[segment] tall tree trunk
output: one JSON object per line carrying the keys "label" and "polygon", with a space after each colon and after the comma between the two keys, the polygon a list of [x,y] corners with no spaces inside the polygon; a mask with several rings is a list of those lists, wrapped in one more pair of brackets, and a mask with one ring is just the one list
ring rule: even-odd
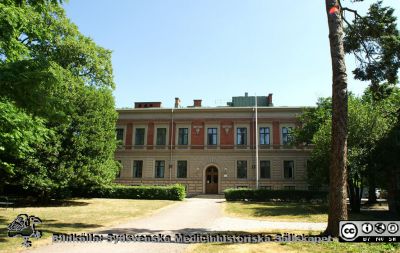
{"label": "tall tree trunk", "polygon": [[361,202],[360,187],[357,187],[352,180],[349,180],[348,183],[350,208],[352,213],[358,213],[360,212]]}
{"label": "tall tree trunk", "polygon": [[339,236],[339,221],[348,219],[346,199],[347,197],[347,142],[347,111],[348,105],[347,78],[345,60],[345,56],[343,44],[343,26],[339,6],[339,0],[326,0],[326,9],[328,21],[331,58],[333,75],[332,92],[332,125],[331,158],[329,177],[329,196],[328,225],[325,233],[334,236]]}
{"label": "tall tree trunk", "polygon": [[376,194],[376,190],[375,183],[374,181],[370,179],[369,181],[368,194],[368,204],[373,204],[378,202],[377,199]]}
{"label": "tall tree trunk", "polygon": [[362,195],[361,197],[362,189],[359,187],[356,186],[354,187],[355,191],[355,202],[352,208],[352,212],[354,213],[358,213],[360,212],[361,204],[361,199]]}
{"label": "tall tree trunk", "polygon": [[354,186],[353,185],[350,179],[348,182],[348,193],[350,208],[352,208],[354,204],[355,200]]}
{"label": "tall tree trunk", "polygon": [[[377,172],[376,174],[377,168],[377,167],[374,161],[373,162],[373,158],[369,158],[368,161],[371,164],[367,167],[367,171],[368,189],[368,204],[373,204],[378,203],[376,195],[376,180]],[[373,164],[373,166],[370,165]]]}
{"label": "tall tree trunk", "polygon": [[398,173],[400,173],[395,170],[397,169],[389,168],[387,173],[388,177],[388,196],[387,196],[389,211],[394,215],[399,216],[400,214],[400,199],[399,201],[400,195],[400,191],[398,188],[398,183],[397,181]]}

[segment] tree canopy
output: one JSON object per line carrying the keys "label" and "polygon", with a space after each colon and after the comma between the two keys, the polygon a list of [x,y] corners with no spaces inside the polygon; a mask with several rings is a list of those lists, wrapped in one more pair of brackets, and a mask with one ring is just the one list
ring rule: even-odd
{"label": "tree canopy", "polygon": [[364,81],[369,81],[374,97],[378,99],[383,98],[388,95],[387,89],[392,87],[398,83],[398,71],[400,67],[400,34],[397,25],[397,18],[394,14],[394,9],[390,7],[382,5],[382,1],[378,1],[370,6],[368,12],[362,16],[355,10],[343,7],[344,13],[349,12],[354,15],[351,20],[344,19],[346,25],[345,30],[344,45],[345,53],[352,54],[356,57],[358,67],[353,70],[354,78]]}
{"label": "tree canopy", "polygon": [[91,39],[81,34],[76,26],[67,18],[61,2],[53,0],[30,1],[26,0],[2,0],[0,5],[0,106],[5,112],[0,120],[6,123],[0,129],[0,136],[8,136],[0,141],[0,165],[4,179],[2,187],[28,190],[32,193],[47,197],[53,194],[69,194],[75,189],[85,190],[91,187],[112,182],[119,167],[114,160],[116,115],[112,93],[114,85],[110,51],[99,46]]}
{"label": "tree canopy", "polygon": [[[349,95],[348,118],[349,116],[348,133],[348,157],[347,161],[348,173],[348,182],[350,195],[350,199],[355,198],[351,201],[353,210],[359,208],[361,189],[369,184],[369,180],[368,175],[371,170],[376,170],[371,158],[382,141],[390,136],[393,128],[398,123],[397,114],[398,108],[400,108],[400,91],[397,88],[387,99],[377,102],[373,101],[371,92],[367,91],[363,96],[359,98],[353,95]],[[331,119],[330,98],[320,98],[316,108],[309,108],[298,118],[303,126],[295,131],[296,141],[304,143],[312,143],[314,146],[310,160],[308,164],[308,179],[310,184],[318,188],[329,183],[329,173],[331,138]],[[386,187],[383,179],[380,185]],[[382,157],[389,157],[381,153]]]}
{"label": "tree canopy", "polygon": [[[332,108],[330,160],[330,180],[329,187],[330,193],[329,197],[330,203],[328,211],[328,226],[324,233],[335,236],[339,235],[338,221],[347,219],[347,183],[351,187],[351,181],[346,182],[348,158],[347,148],[348,126],[348,100],[347,77],[344,53],[351,53],[355,55],[359,66],[353,71],[355,78],[365,81],[370,81],[370,88],[374,100],[380,100],[390,95],[393,87],[397,82],[400,63],[399,53],[400,49],[400,39],[396,23],[396,18],[393,14],[394,10],[388,7],[382,7],[382,0],[371,5],[369,11],[365,16],[361,16],[356,9],[344,7],[341,0],[326,0],[325,4],[329,30],[330,49],[332,68]],[[348,20],[346,16],[347,11],[354,14],[354,19]],[[355,0],[351,2],[361,2],[364,0]]]}

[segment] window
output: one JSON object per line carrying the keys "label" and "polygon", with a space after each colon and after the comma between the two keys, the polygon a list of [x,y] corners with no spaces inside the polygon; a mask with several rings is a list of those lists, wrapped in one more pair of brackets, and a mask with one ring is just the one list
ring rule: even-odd
{"label": "window", "polygon": [[284,190],[295,190],[295,186],[284,186]]}
{"label": "window", "polygon": [[166,128],[157,128],[156,139],[156,145],[166,145]]}
{"label": "window", "polygon": [[272,190],[272,187],[270,186],[260,186],[260,189],[271,190]]}
{"label": "window", "polygon": [[187,161],[178,161],[177,164],[177,178],[187,178]]}
{"label": "window", "polygon": [[143,128],[136,128],[135,133],[135,145],[144,145],[145,133],[145,129]]}
{"label": "window", "polygon": [[133,170],[132,174],[134,175],[131,175],[135,178],[142,178],[143,161],[141,160],[134,160],[133,163]]}
{"label": "window", "polygon": [[247,128],[237,128],[237,145],[246,145],[247,143]]}
{"label": "window", "polygon": [[179,128],[178,133],[178,145],[188,145],[188,128]]}
{"label": "window", "polygon": [[217,128],[208,128],[207,133],[207,144],[210,145],[217,145]]}
{"label": "window", "polygon": [[116,138],[117,140],[122,142],[124,137],[124,129],[122,128],[117,128],[116,131]]}
{"label": "window", "polygon": [[285,179],[289,179],[293,178],[294,162],[295,161],[284,161],[284,177]]}
{"label": "window", "polygon": [[260,178],[271,178],[270,163],[270,161],[268,160],[263,160],[261,161],[260,162]]}
{"label": "window", "polygon": [[260,130],[259,134],[260,136],[260,145],[269,145],[270,143],[270,128],[268,127],[261,127]]}
{"label": "window", "polygon": [[247,186],[238,186],[235,188],[240,189],[244,189],[249,187]]}
{"label": "window", "polygon": [[291,137],[292,127],[283,127],[282,130],[282,142],[285,146],[286,145],[290,144],[291,141]]}
{"label": "window", "polygon": [[247,161],[245,160],[241,160],[237,161],[237,178],[247,178]]}
{"label": "window", "polygon": [[165,165],[165,161],[161,160],[156,160],[155,163],[155,178],[164,178]]}

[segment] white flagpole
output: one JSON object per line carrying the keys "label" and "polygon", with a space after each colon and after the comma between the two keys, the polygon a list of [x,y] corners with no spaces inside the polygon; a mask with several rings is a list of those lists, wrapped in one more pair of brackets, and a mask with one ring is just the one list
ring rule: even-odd
{"label": "white flagpole", "polygon": [[258,152],[258,120],[257,103],[257,95],[255,95],[255,136],[256,154],[256,189],[260,188],[259,187],[259,169]]}

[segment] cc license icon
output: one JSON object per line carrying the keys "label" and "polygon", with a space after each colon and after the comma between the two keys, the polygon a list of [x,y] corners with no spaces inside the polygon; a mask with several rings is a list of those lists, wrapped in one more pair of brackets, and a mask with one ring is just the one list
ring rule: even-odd
{"label": "cc license icon", "polygon": [[341,228],[341,234],[342,238],[347,239],[345,240],[350,240],[356,238],[358,231],[357,226],[355,224],[351,223],[345,223]]}

